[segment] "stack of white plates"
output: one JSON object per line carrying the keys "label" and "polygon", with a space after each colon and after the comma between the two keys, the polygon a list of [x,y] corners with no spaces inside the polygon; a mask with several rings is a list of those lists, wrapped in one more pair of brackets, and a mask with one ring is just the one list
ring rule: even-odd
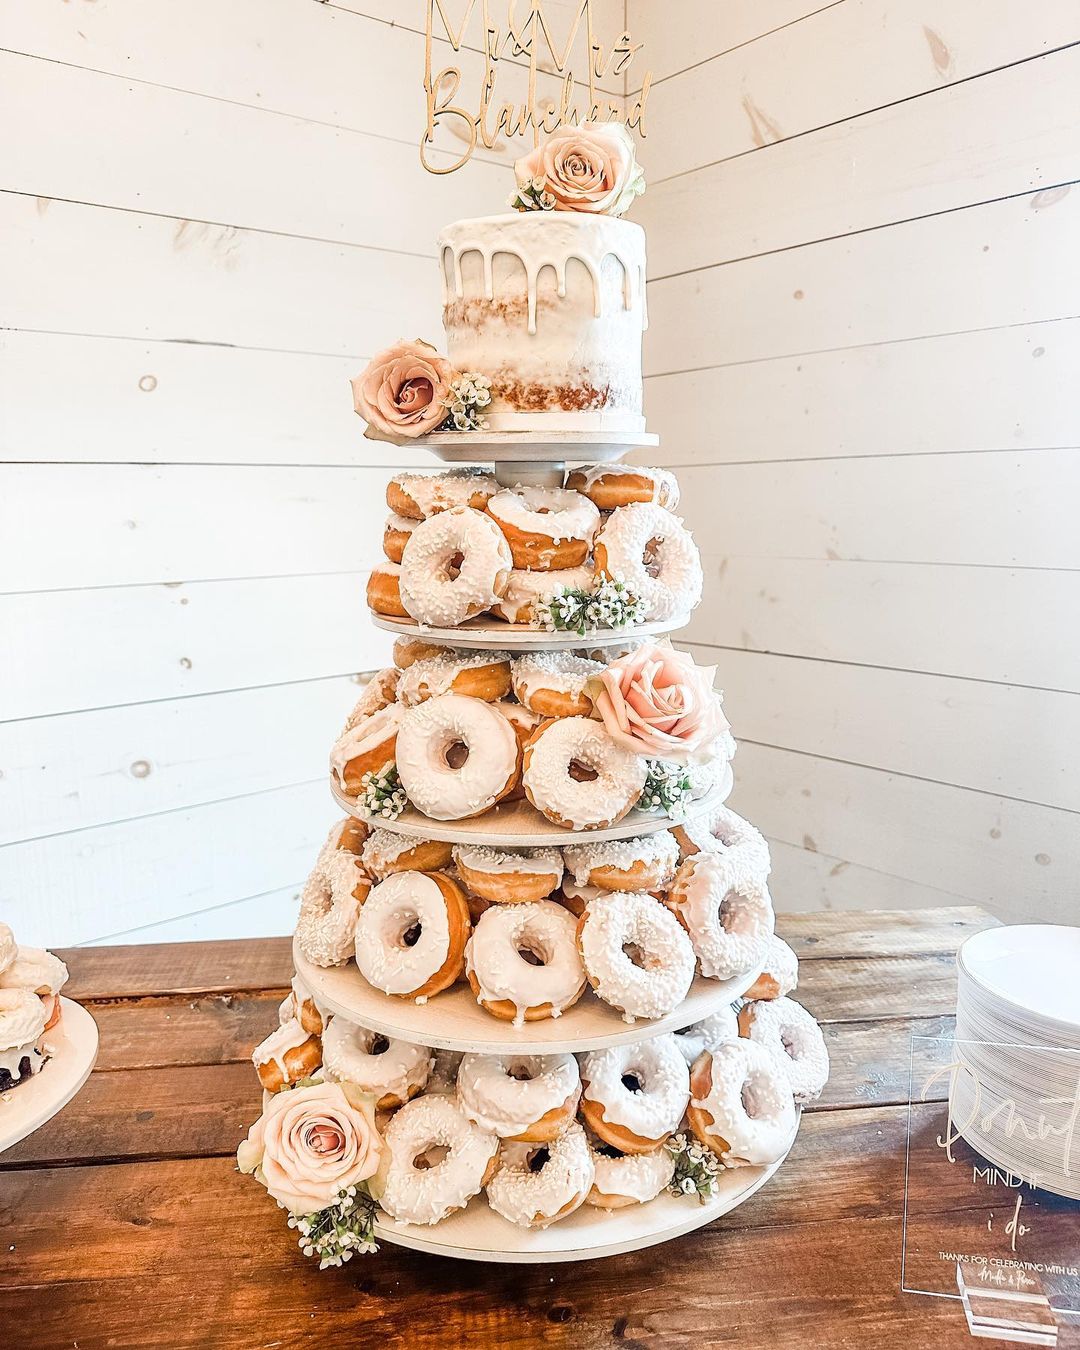
{"label": "stack of white plates", "polygon": [[957,1063],[950,1100],[952,1126],[987,1162],[1025,1182],[1073,1199],[1080,1199],[1080,929],[1046,924],[991,929],[967,939],[958,952],[958,1000],[955,1054]]}

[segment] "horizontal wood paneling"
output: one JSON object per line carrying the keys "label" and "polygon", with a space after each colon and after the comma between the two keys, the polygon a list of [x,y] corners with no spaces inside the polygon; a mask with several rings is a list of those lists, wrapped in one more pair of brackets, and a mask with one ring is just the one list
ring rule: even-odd
{"label": "horizontal wood paneling", "polygon": [[[1080,315],[1080,269],[1070,245],[1080,225],[1080,190],[1039,201],[1038,197],[1006,201],[658,281],[649,285],[650,326],[645,345],[645,368],[651,374],[983,328]],[[1048,269],[1039,262],[1043,257],[1061,257],[1063,266]]]}
{"label": "horizontal wood paneling", "polygon": [[[645,404],[649,427],[661,436],[661,446],[634,457],[675,466],[734,462],[939,453],[968,450],[1069,446],[1077,441],[1078,417],[1074,401],[1062,395],[1080,362],[1080,320],[1074,319],[893,342],[726,365],[651,378],[645,381]],[[695,364],[698,353],[685,357]]]}
{"label": "horizontal wood paneling", "polygon": [[363,598],[364,575],[354,574],[62,591],[0,598],[0,632],[20,634],[20,662],[0,662],[0,707],[7,718],[20,718],[350,674],[387,664],[392,638],[370,626]]}
{"label": "horizontal wood paneling", "polygon": [[[882,106],[925,94],[926,113],[904,108],[893,146],[894,153],[917,149],[916,128],[921,117],[931,114],[936,119],[935,159],[955,127],[950,108],[935,106],[940,89],[1080,39],[1080,20],[1071,0],[1045,0],[1028,12],[1007,0],[983,0],[978,6],[949,0],[924,0],[917,8],[894,5],[887,0],[848,0],[716,59],[704,61],[687,43],[683,74],[654,88],[649,104],[650,133],[645,145],[645,162],[655,179],[664,180],[714,161],[720,161],[839,122],[845,134],[858,137],[858,128],[846,124]],[[728,6],[694,5],[690,31],[697,43],[703,9],[727,10]],[[652,24],[647,35],[646,57],[650,54],[660,29],[668,25]],[[631,17],[642,5],[631,3]],[[686,135],[689,125],[699,134]],[[808,165],[812,152],[803,150]]]}
{"label": "horizontal wood paneling", "polygon": [[[769,887],[777,910],[803,914],[822,910],[845,911],[864,911],[871,907],[904,911],[941,904],[970,903],[940,887],[923,885],[910,879],[801,847],[770,837],[768,841],[772,860]],[[730,803],[735,807],[739,800],[736,792]]]}

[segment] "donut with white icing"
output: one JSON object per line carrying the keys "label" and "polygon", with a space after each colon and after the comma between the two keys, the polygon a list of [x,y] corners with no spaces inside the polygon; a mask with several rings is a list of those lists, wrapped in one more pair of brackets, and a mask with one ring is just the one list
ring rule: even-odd
{"label": "donut with white icing", "polygon": [[675,1172],[675,1160],[665,1146],[645,1153],[625,1153],[606,1142],[589,1140],[594,1166],[594,1182],[585,1202],[591,1206],[611,1210],[648,1202],[656,1197],[670,1184]]}
{"label": "donut with white icing", "polygon": [[592,592],[595,580],[593,566],[591,561],[582,566],[554,571],[535,571],[516,569],[511,571],[505,592],[491,607],[492,613],[512,624],[520,625],[537,624],[540,619],[540,611],[548,605],[555,595],[563,590]]}
{"label": "donut with white icing", "polygon": [[775,918],[768,889],[759,877],[732,866],[723,854],[703,853],[693,856],[681,865],[668,893],[667,904],[687,931],[705,978],[725,980],[748,974],[764,959],[769,938],[774,930]]}
{"label": "donut with white icing", "polygon": [[308,1032],[296,1018],[282,1024],[256,1047],[251,1056],[260,1082],[265,1091],[274,1093],[305,1078],[311,1077],[320,1067],[322,1054],[320,1038]]}
{"label": "donut with white icing", "polygon": [[782,1159],[793,1141],[797,1119],[792,1093],[783,1067],[775,1056],[751,1040],[740,1039],[723,1043],[712,1052],[705,1051],[691,1068],[691,1103],[686,1114],[694,1136],[722,1160],[726,1166],[767,1165]]}
{"label": "donut with white icing", "polygon": [[7,988],[25,989],[37,996],[43,1005],[46,1017],[45,1031],[51,1030],[61,1021],[62,1007],[59,994],[69,977],[68,969],[61,959],[44,949],[19,945],[14,958],[0,974],[0,989]]}
{"label": "donut with white icing", "polygon": [[577,942],[590,984],[603,1001],[620,1010],[629,1023],[640,1017],[653,1019],[665,1016],[677,1008],[690,989],[695,973],[694,954],[687,936],[670,912],[649,894],[630,892],[613,892],[607,897],[589,903],[578,925]]}
{"label": "donut with white icing", "polygon": [[479,1194],[495,1171],[499,1141],[495,1135],[481,1129],[468,1119],[452,1097],[438,1092],[414,1098],[394,1114],[384,1134],[388,1160],[383,1171],[368,1183],[375,1198],[390,1217],[402,1223],[433,1225],[465,1206],[472,1197]]}
{"label": "donut with white icing", "polygon": [[379,881],[384,880],[394,872],[417,871],[423,872],[443,870],[451,863],[453,846],[446,842],[434,840],[420,840],[375,826],[364,844],[361,859],[366,871]]}
{"label": "donut with white icing", "polygon": [[552,1141],[563,1132],[576,1113],[581,1091],[578,1064],[572,1054],[533,1055],[521,1054],[482,1055],[470,1053],[463,1057],[456,1076],[459,1104],[470,1119],[504,1139],[521,1143],[540,1143]]}
{"label": "donut with white icing", "polygon": [[410,636],[402,636],[395,639],[392,650],[394,664],[400,673],[417,661],[432,658],[455,650],[445,645]]}
{"label": "donut with white icing", "polygon": [[786,997],[769,1000],[746,1002],[739,1011],[738,1020],[740,1034],[776,1056],[784,1071],[795,1101],[802,1104],[817,1100],[829,1077],[829,1058],[821,1028],[813,1017],[800,1003]]}
{"label": "donut with white icing", "polygon": [[413,519],[391,512],[384,525],[383,541],[383,551],[390,562],[400,564],[405,546],[418,522]]}
{"label": "donut with white icing", "polygon": [[463,468],[432,474],[405,472],[393,476],[388,482],[386,492],[387,507],[396,514],[417,521],[456,507],[469,507],[482,512],[489,500],[499,489],[492,472],[469,468]]}
{"label": "donut with white icing", "polygon": [[675,476],[668,470],[615,463],[605,463],[578,467],[569,472],[566,488],[585,494],[601,511],[608,512],[633,503],[653,503],[672,510],[679,504],[679,489]]}
{"label": "donut with white icing", "polygon": [[690,534],[679,519],[666,509],[654,504],[634,503],[615,510],[603,525],[595,541],[594,560],[598,578],[621,580],[630,592],[642,600],[647,621],[665,620],[688,612],[699,604],[702,594],[703,576],[699,552]]}
{"label": "donut with white icing", "polygon": [[359,857],[369,834],[369,826],[362,821],[350,816],[335,823],[331,828],[318,854],[317,865],[327,865],[336,853],[343,851]]}
{"label": "donut with white icing", "polygon": [[463,958],[471,927],[467,903],[461,888],[444,873],[396,872],[371,889],[358,918],[355,935],[355,957],[359,971],[371,986],[389,995],[421,1003],[452,985],[461,973]]}
{"label": "donut with white icing", "polygon": [[483,846],[458,844],[453,847],[454,861],[464,883],[475,894],[494,903],[517,903],[538,901],[547,898],[559,885],[563,876],[562,856],[556,848],[499,849]]}
{"label": "donut with white icing", "polygon": [[547,717],[562,718],[574,716],[592,716],[594,704],[587,690],[588,682],[602,674],[605,668],[602,662],[587,660],[568,652],[539,652],[514,659],[512,673],[513,692],[518,701],[534,712]]}
{"label": "donut with white icing", "polygon": [[576,1121],[571,1121],[563,1133],[545,1144],[503,1143],[498,1154],[498,1168],[486,1187],[488,1202],[494,1211],[519,1227],[541,1229],[568,1216],[583,1204],[593,1184],[594,1166],[584,1131]]}
{"label": "donut with white icing", "polygon": [[319,1003],[314,994],[298,974],[294,974],[291,984],[290,994],[281,1006],[279,1013],[288,1005],[288,1016],[279,1016],[279,1023],[290,1020],[295,1017],[309,1034],[321,1036],[325,1026],[330,1017],[329,1011]]}
{"label": "donut with white icing", "polygon": [[330,760],[331,773],[341,790],[348,796],[355,797],[363,790],[365,775],[379,773],[395,762],[396,745],[405,710],[396,701],[364,718],[339,738],[332,748]]}
{"label": "donut with white icing", "polygon": [[562,904],[578,919],[582,916],[588,903],[609,894],[598,887],[578,885],[571,876],[565,874],[560,889],[552,898]]}
{"label": "donut with white icing", "polygon": [[466,975],[479,1004],[495,1017],[518,1024],[559,1016],[579,999],[586,985],[585,973],[575,942],[575,921],[565,908],[548,900],[521,904],[494,906],[481,916],[466,947]]}
{"label": "donut with white icing", "polygon": [[766,946],[765,963],[759,976],[742,997],[749,1001],[771,1000],[785,997],[798,986],[798,958],[790,946],[774,933],[770,937]]}
{"label": "donut with white icing", "polygon": [[395,667],[389,667],[378,671],[368,680],[342,728],[342,735],[350,731],[369,716],[379,711],[397,700],[397,686],[401,672]]}
{"label": "donut with white icing", "polygon": [[41,1069],[46,1061],[42,1039],[45,1033],[46,1013],[42,1000],[31,990],[20,987],[0,988],[0,1091],[4,1091],[29,1079]]}
{"label": "donut with white icing", "polygon": [[296,941],[303,956],[313,964],[323,968],[345,964],[354,954],[355,929],[361,906],[371,889],[371,882],[356,856],[345,851],[339,851],[326,862],[317,862],[303,889],[296,932]]}
{"label": "donut with white icing", "polygon": [[656,1149],[680,1127],[689,1099],[689,1070],[673,1035],[665,1035],[635,1044],[616,1046],[584,1054],[580,1066],[583,1088],[580,1115],[596,1137],[626,1153],[645,1153]]}
{"label": "donut with white icing", "polygon": [[731,751],[723,750],[714,758],[699,764],[686,765],[685,771],[688,782],[691,803],[701,798],[715,793],[718,802],[724,802],[731,793],[734,783],[731,756],[734,752],[734,739],[727,732],[727,737],[731,742]]}
{"label": "donut with white icing", "polygon": [[692,1066],[704,1051],[712,1051],[724,1042],[737,1039],[739,1035],[739,1026],[734,1006],[725,1006],[708,1017],[674,1033],[675,1040],[688,1066]]}
{"label": "donut with white icing", "polygon": [[763,883],[768,878],[771,864],[768,846],[763,836],[754,826],[725,805],[721,805],[704,814],[695,816],[671,827],[679,846],[681,858],[685,860],[701,853],[717,853],[723,855],[733,869],[758,876]]}
{"label": "donut with white icing", "polygon": [[426,1047],[391,1038],[350,1022],[337,1015],[329,1020],[323,1035],[322,1046],[324,1074],[329,1080],[352,1084],[375,1097],[376,1109],[387,1111],[397,1109],[424,1089],[433,1065],[432,1052]]}
{"label": "donut with white icing", "polygon": [[478,816],[509,794],[519,782],[520,754],[518,738],[508,720],[489,703],[448,693],[406,710],[396,740],[396,764],[401,783],[415,808],[436,821],[457,820]]}
{"label": "donut with white icing", "polygon": [[404,550],[400,578],[400,598],[405,611],[419,623],[438,627],[455,627],[490,608],[506,590],[512,565],[509,544],[491,517],[469,507],[456,507],[425,519],[415,530]]}
{"label": "donut with white icing", "polygon": [[12,930],[8,924],[0,921],[0,974],[7,970],[16,958],[18,949]]}
{"label": "donut with white icing", "polygon": [[622,819],[637,803],[645,783],[646,771],[644,759],[618,745],[600,723],[580,716],[553,720],[541,725],[525,745],[522,780],[529,802],[551,822],[576,830],[585,830],[609,826]]}
{"label": "donut with white icing", "polygon": [[[501,700],[490,705],[510,722],[517,738],[520,754],[523,758],[524,746],[544,719],[521,704],[508,700]],[[508,801],[522,800],[526,797],[519,775],[517,783],[503,800]]]}
{"label": "donut with white icing", "polygon": [[413,706],[439,695],[453,693],[490,702],[505,698],[511,688],[511,661],[508,653],[491,651],[446,651],[438,655],[416,660],[402,673],[398,687],[398,700],[406,706]]}
{"label": "donut with white icing", "polygon": [[504,489],[489,499],[486,510],[502,531],[510,546],[514,568],[541,571],[563,570],[580,566],[586,561],[600,521],[599,510],[586,496],[563,489],[534,486],[520,486],[513,489]]}
{"label": "donut with white icing", "polygon": [[661,830],[649,835],[625,840],[600,841],[566,847],[564,851],[565,865],[578,886],[590,886],[612,891],[658,891],[674,877],[678,862],[678,847],[671,831]]}
{"label": "donut with white icing", "polygon": [[366,599],[369,609],[380,615],[402,618],[410,618],[410,613],[405,607],[401,593],[402,575],[402,568],[400,564],[388,562],[376,565],[370,572],[366,588]]}

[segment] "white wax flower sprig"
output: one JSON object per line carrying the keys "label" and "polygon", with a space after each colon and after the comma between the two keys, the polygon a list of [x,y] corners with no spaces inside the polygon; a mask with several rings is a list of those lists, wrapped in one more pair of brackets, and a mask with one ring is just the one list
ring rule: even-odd
{"label": "white wax flower sprig", "polygon": [[404,788],[401,784],[395,764],[391,763],[378,771],[369,771],[363,775],[357,804],[367,817],[396,820],[408,806],[408,799]]}
{"label": "white wax flower sprig", "polygon": [[373,1254],[378,1251],[374,1230],[374,1223],[377,1205],[370,1195],[350,1185],[339,1192],[333,1204],[320,1211],[306,1215],[289,1214],[288,1225],[299,1233],[298,1245],[305,1256],[319,1258],[319,1270],[340,1266],[358,1254]]}
{"label": "white wax flower sprig", "polygon": [[683,818],[691,801],[692,791],[689,773],[685,766],[650,758],[646,761],[647,778],[638,803],[639,809],[656,814],[663,814],[673,819]]}
{"label": "white wax flower sprig", "polygon": [[508,204],[514,209],[520,211],[554,211],[556,207],[556,199],[548,189],[545,177],[536,177],[524,181],[508,196]]}
{"label": "white wax flower sprig", "polygon": [[645,608],[643,602],[620,580],[605,579],[591,591],[560,586],[550,600],[537,606],[540,623],[549,630],[574,632],[580,636],[598,629],[618,630],[645,621]]}
{"label": "white wax flower sprig", "polygon": [[447,410],[447,416],[443,425],[444,429],[460,431],[487,430],[487,420],[482,414],[483,410],[489,407],[492,400],[490,379],[479,372],[462,372],[453,376],[443,405]]}
{"label": "white wax flower sprig", "polygon": [[714,1195],[718,1188],[718,1179],[723,1167],[718,1158],[695,1138],[679,1133],[667,1140],[664,1146],[675,1161],[675,1171],[667,1190],[676,1197],[695,1197],[703,1204]]}

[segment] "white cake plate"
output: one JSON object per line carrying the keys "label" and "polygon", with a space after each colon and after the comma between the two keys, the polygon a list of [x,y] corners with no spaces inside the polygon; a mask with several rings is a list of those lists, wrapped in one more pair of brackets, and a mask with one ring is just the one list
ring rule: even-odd
{"label": "white cake plate", "polygon": [[398,1223],[380,1212],[375,1224],[376,1238],[426,1253],[460,1259],[498,1263],[554,1263],[600,1258],[629,1252],[675,1239],[710,1223],[738,1207],[761,1189],[781,1166],[795,1141],[794,1134],[783,1157],[769,1166],[726,1169],[720,1174],[718,1192],[705,1204],[663,1193],[649,1202],[608,1212],[585,1204],[568,1217],[543,1230],[521,1229],[494,1213],[482,1195],[474,1198],[465,1209],[430,1227]]}
{"label": "white cake plate", "polygon": [[[410,806],[394,820],[372,819],[359,809],[355,800],[345,795],[332,777],[329,788],[335,800],[346,813],[366,823],[414,838],[501,848],[563,846],[610,840],[630,839],[655,833],[679,823],[669,817],[635,809],[614,825],[585,831],[573,831],[553,824],[525,800],[501,804],[474,818],[450,821],[435,821]],[[687,816],[693,819],[722,804],[731,789],[727,780],[693,802]]]}
{"label": "white cake plate", "polygon": [[21,1082],[0,1095],[0,1153],[27,1137],[59,1112],[78,1092],[86,1082],[96,1061],[98,1050],[98,1029],[91,1015],[81,1005],[62,997],[62,1016],[58,1027],[46,1034],[46,1045],[53,1052],[39,1072],[27,1082]]}
{"label": "white cake plate", "polygon": [[645,431],[601,430],[585,431],[524,429],[515,431],[474,431],[437,433],[409,442],[413,446],[429,449],[444,462],[517,462],[523,464],[561,462],[613,462],[634,450],[659,446],[659,436]]}
{"label": "white cake plate", "polygon": [[640,638],[674,632],[687,626],[691,616],[685,613],[664,621],[656,621],[618,630],[606,629],[589,631],[583,637],[573,632],[553,631],[530,625],[511,624],[488,616],[474,619],[454,628],[436,628],[422,625],[413,620],[368,612],[374,626],[398,636],[407,636],[460,648],[498,649],[519,652],[578,650],[631,643]]}
{"label": "white cake plate", "polygon": [[387,995],[367,984],[354,963],[323,969],[307,961],[294,938],[293,953],[296,971],[321,1006],[349,1021],[392,1038],[441,1049],[496,1054],[517,1050],[540,1054],[571,1053],[640,1042],[668,1032],[680,1030],[707,1017],[740,998],[761,973],[763,962],[739,978],[721,982],[696,976],[688,994],[676,1011],[661,1019],[624,1020],[622,1014],[586,990],[581,999],[560,1017],[517,1025],[494,1017],[481,1007],[467,984],[461,983],[421,1004]]}

